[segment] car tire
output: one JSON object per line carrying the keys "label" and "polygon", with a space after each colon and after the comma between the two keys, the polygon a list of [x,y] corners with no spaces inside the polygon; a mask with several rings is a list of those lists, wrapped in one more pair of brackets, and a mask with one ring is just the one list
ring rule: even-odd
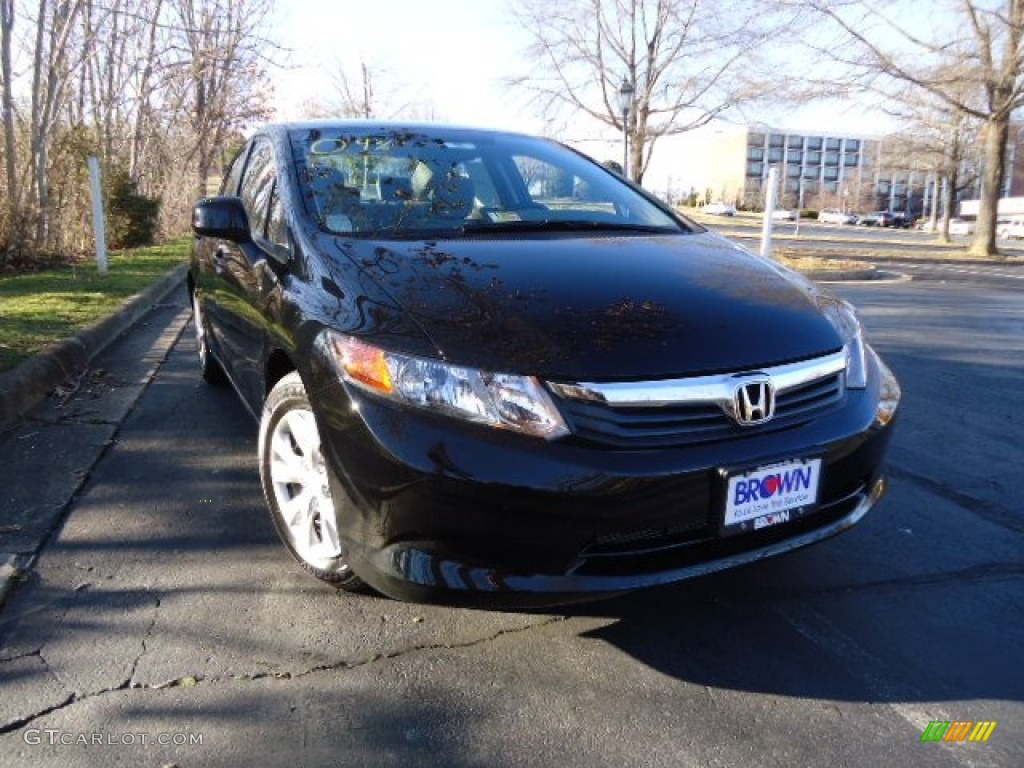
{"label": "car tire", "polygon": [[227,377],[222,367],[210,352],[208,341],[208,332],[203,311],[197,292],[193,291],[191,295],[192,317],[197,345],[201,377],[207,382],[216,385],[221,385],[227,382]]}
{"label": "car tire", "polygon": [[305,570],[320,580],[349,591],[366,591],[366,584],[351,570],[338,534],[338,506],[332,498],[327,467],[322,453],[319,433],[305,388],[297,372],[292,372],[280,379],[270,392],[262,413],[259,432],[259,464],[262,486],[275,528],[291,554]]}

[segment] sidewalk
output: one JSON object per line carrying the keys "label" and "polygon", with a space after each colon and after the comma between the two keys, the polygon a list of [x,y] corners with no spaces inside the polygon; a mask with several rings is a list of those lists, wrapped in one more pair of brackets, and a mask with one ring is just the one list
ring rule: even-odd
{"label": "sidewalk", "polygon": [[118,428],[169,353],[189,320],[189,308],[183,285],[184,267],[180,267],[82,336],[62,344],[4,375],[0,389],[0,522],[0,608],[13,585],[26,574],[48,537],[62,525],[69,503],[88,481],[91,469],[117,437]]}

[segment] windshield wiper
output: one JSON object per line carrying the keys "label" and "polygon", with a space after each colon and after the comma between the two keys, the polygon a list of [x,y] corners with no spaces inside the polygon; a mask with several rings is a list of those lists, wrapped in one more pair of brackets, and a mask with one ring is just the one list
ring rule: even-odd
{"label": "windshield wiper", "polygon": [[467,233],[476,232],[504,232],[585,231],[624,231],[662,233],[678,232],[676,228],[666,226],[604,221],[563,219],[545,219],[539,220],[489,221],[472,221],[463,225],[463,231]]}

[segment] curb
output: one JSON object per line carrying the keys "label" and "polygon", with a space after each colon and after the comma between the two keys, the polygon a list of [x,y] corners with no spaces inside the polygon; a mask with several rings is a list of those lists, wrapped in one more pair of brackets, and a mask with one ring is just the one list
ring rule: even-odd
{"label": "curb", "polygon": [[821,269],[797,270],[800,274],[809,279],[820,282],[873,281],[880,279],[887,274],[871,268],[863,269],[833,270]]}
{"label": "curb", "polygon": [[93,357],[104,349],[137,321],[156,304],[181,285],[187,268],[187,264],[181,264],[142,292],[127,300],[118,310],[84,331],[41,352],[10,371],[0,374],[0,430],[14,423],[25,413],[44,398],[47,393],[70,377],[82,371]]}
{"label": "curb", "polygon": [[854,273],[840,273],[841,277],[830,277],[828,272],[823,273],[819,276],[804,274],[816,282],[827,284],[840,284],[847,283],[861,285],[883,285],[913,281],[913,276],[902,272],[876,270],[866,277],[861,277]]}
{"label": "curb", "polygon": [[0,608],[4,605],[7,597],[17,582],[23,578],[31,565],[34,555],[16,554],[0,554]]}

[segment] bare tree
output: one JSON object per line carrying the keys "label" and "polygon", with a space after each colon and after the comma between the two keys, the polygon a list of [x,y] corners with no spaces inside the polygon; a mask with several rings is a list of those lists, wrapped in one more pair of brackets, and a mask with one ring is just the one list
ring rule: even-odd
{"label": "bare tree", "polygon": [[267,99],[269,87],[264,64],[268,42],[262,37],[261,30],[270,9],[270,0],[172,0],[173,12],[181,30],[183,50],[177,64],[177,105],[187,116],[194,139],[189,157],[196,159],[196,190],[199,195],[205,194],[207,181],[217,160],[223,156],[228,141],[238,127],[265,119],[270,114]]}
{"label": "bare tree", "polygon": [[634,90],[627,129],[632,149],[629,160],[631,178],[641,182],[658,138],[698,128],[730,109],[765,93],[755,82],[749,65],[755,52],[770,41],[786,21],[769,10],[776,4],[747,0],[563,0],[557,4],[541,0],[525,0],[517,16],[534,40],[528,58],[535,63],[533,73],[514,81],[532,90],[546,114],[566,107],[573,114],[583,113],[621,133],[624,129],[619,100],[619,88],[625,80]]}
{"label": "bare tree", "polygon": [[139,182],[141,174],[140,170],[147,142],[151,135],[146,133],[146,127],[152,123],[153,102],[152,97],[152,85],[160,65],[160,57],[162,50],[158,46],[158,32],[163,0],[154,0],[150,16],[146,23],[139,60],[143,66],[134,70],[139,74],[134,89],[136,107],[131,117],[132,129],[129,151],[129,172],[132,178]]}
{"label": "bare tree", "polygon": [[265,73],[276,48],[262,32],[273,0],[0,0],[0,104],[4,125],[2,144],[4,160],[0,191],[5,203],[0,223],[0,260],[31,259],[44,252],[71,254],[89,244],[87,179],[84,171],[86,155],[99,154],[108,182],[108,195],[115,188],[142,211],[136,189],[163,201],[160,216],[171,232],[181,232],[195,191],[205,192],[206,178],[220,170],[217,165],[238,142],[239,130],[268,116],[269,83]]}
{"label": "bare tree", "polygon": [[792,0],[820,19],[819,40],[834,33],[816,47],[816,53],[844,66],[850,83],[889,98],[900,98],[908,89],[928,93],[953,111],[976,119],[981,125],[984,154],[980,211],[972,252],[981,255],[998,254],[995,242],[997,207],[1005,171],[1004,159],[1012,113],[1024,104],[1024,0],[935,0],[927,6],[927,19],[922,22],[922,4],[903,0]]}
{"label": "bare tree", "polygon": [[356,83],[340,65],[333,82],[340,98],[340,115],[346,117],[358,117],[368,119],[375,115],[376,102],[375,82],[376,76],[375,69],[361,59],[359,63],[359,76]]}
{"label": "bare tree", "polygon": [[12,63],[13,36],[15,21],[14,0],[0,0],[0,78],[2,78],[2,116],[4,127],[4,149],[8,214],[8,227],[16,226],[15,221],[19,214],[20,207],[16,155],[17,150],[15,137]]}
{"label": "bare tree", "polygon": [[50,231],[51,218],[48,171],[50,159],[49,154],[57,121],[69,95],[70,78],[81,63],[84,53],[68,45],[82,9],[82,0],[55,0],[52,5],[46,0],[40,0],[36,22],[30,116],[30,158],[31,174],[30,197],[37,205],[35,240],[47,244]]}
{"label": "bare tree", "polygon": [[303,106],[304,115],[311,118],[333,117],[426,120],[436,119],[436,113],[431,102],[416,97],[409,91],[408,87],[391,73],[386,66],[360,58],[353,70],[338,59],[331,77],[333,90],[315,101],[310,101]]}
{"label": "bare tree", "polygon": [[[981,149],[976,141],[979,125],[976,119],[938,99],[928,92],[917,89],[907,89],[903,98],[888,105],[884,111],[900,120],[903,127],[900,133],[885,140],[891,159],[888,164],[912,171],[921,171],[931,175],[935,183],[932,211],[941,215],[931,217],[942,221],[938,228],[944,241],[949,241],[949,223],[952,213],[952,202],[958,194],[976,184],[977,172],[981,165]],[[943,200],[942,211],[938,211],[937,200],[941,196]]]}

